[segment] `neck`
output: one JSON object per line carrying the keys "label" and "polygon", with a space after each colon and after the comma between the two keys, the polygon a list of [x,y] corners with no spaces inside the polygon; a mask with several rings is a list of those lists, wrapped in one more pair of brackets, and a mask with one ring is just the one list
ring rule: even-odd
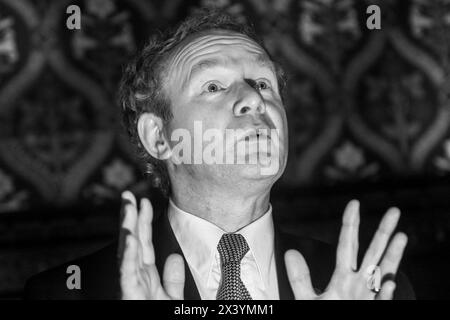
{"label": "neck", "polygon": [[[256,220],[266,213],[269,208],[270,192],[270,188],[257,192],[250,188],[243,188],[248,192],[244,192],[239,188],[225,188],[221,186],[202,185],[197,183],[181,184],[172,184],[172,200],[179,208],[206,220],[216,225],[226,232],[233,232],[237,231]],[[252,190],[254,192],[249,194],[248,190]]]}

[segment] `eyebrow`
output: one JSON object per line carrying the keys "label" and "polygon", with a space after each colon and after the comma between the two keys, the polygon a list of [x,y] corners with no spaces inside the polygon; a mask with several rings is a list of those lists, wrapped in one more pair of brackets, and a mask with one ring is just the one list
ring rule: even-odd
{"label": "eyebrow", "polygon": [[210,69],[221,65],[225,65],[227,63],[224,63],[221,61],[217,59],[206,59],[197,63],[192,67],[189,75],[189,79],[190,79],[197,73],[201,71],[206,69]]}
{"label": "eyebrow", "polygon": [[[216,59],[212,58],[214,59],[206,59],[202,60],[194,65],[191,69],[189,76],[189,80],[190,79],[197,73],[203,70],[210,69],[219,66],[223,66],[227,64],[227,61],[226,61],[222,59]],[[261,67],[270,69],[276,75],[275,68],[272,62],[266,55],[262,54],[258,54],[256,57],[255,62]]]}

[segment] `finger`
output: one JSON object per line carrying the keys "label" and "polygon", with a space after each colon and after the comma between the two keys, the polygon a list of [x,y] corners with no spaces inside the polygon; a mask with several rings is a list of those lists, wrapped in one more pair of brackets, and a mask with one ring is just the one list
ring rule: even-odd
{"label": "finger", "polygon": [[377,297],[378,300],[392,300],[393,298],[393,296],[396,286],[395,282],[391,280],[387,281],[383,284],[379,293]]}
{"label": "finger", "polygon": [[122,198],[126,205],[127,203],[131,204],[136,207],[137,205],[136,199],[133,193],[127,190],[122,193]]}
{"label": "finger", "polygon": [[345,270],[356,268],[358,241],[359,215],[359,209],[360,205],[358,200],[351,200],[348,204],[344,212],[342,225],[339,238],[336,256],[336,269]]}
{"label": "finger", "polygon": [[163,275],[163,285],[165,289],[167,294],[173,299],[178,300],[182,300],[184,296],[185,271],[183,258],[178,254],[171,254],[167,259],[165,263]]}
{"label": "finger", "polygon": [[407,242],[407,236],[403,233],[397,233],[394,237],[389,246],[381,262],[380,267],[381,271],[383,275],[391,275],[395,276],[396,274],[406,246]]}
{"label": "finger", "polygon": [[121,226],[119,235],[117,256],[118,260],[122,261],[125,248],[126,244],[126,240],[127,236],[134,233],[135,227],[134,228],[135,223],[135,219],[133,211],[133,206],[135,206],[135,200],[133,195],[130,191],[126,191],[122,193],[121,215],[120,220],[120,224]]}
{"label": "finger", "polygon": [[358,203],[358,208],[356,211],[354,219],[355,219],[352,237],[352,254],[351,252],[352,258],[352,262],[351,266],[352,270],[356,271],[357,269],[357,264],[359,245],[359,234],[360,218],[360,214],[359,201]]}
{"label": "finger", "polygon": [[285,254],[285,261],[288,278],[295,297],[296,299],[305,300],[314,298],[316,295],[311,282],[309,269],[306,262],[301,254],[296,250],[290,249]]}
{"label": "finger", "polygon": [[382,219],[376,232],[366,253],[361,266],[361,270],[365,270],[371,266],[378,265],[379,261],[385,250],[391,236],[396,227],[400,217],[400,210],[397,208],[390,208],[387,212]]}
{"label": "finger", "polygon": [[131,192],[127,191],[126,191],[122,193],[123,204],[124,208],[124,216],[125,214],[122,224],[122,231],[126,232],[127,231],[134,235],[136,235],[137,213],[136,200],[134,196]]}
{"label": "finger", "polygon": [[126,243],[120,270],[121,275],[120,280],[122,292],[122,297],[125,299],[133,299],[133,296],[138,285],[138,279],[137,272],[138,268],[137,264],[138,244],[137,239],[131,235],[126,236]]}
{"label": "finger", "polygon": [[140,211],[138,220],[139,237],[143,251],[143,260],[145,264],[155,264],[155,259],[154,248],[152,242],[152,231],[153,209],[151,203],[147,198],[141,199]]}

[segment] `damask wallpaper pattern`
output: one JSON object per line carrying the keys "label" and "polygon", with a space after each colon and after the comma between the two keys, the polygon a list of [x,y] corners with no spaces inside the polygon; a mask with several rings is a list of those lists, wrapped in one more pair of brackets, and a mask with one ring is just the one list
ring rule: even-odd
{"label": "damask wallpaper pattern", "polygon": [[[289,77],[286,100],[290,135],[290,152],[288,166],[280,184],[284,188],[332,186],[398,181],[404,181],[407,186],[409,179],[441,180],[450,177],[450,104],[450,1],[446,0],[217,0],[141,0],[0,0],[0,214],[28,211],[46,206],[63,208],[88,203],[94,206],[116,201],[121,191],[127,188],[139,193],[147,188],[147,184],[136,162],[127,139],[120,127],[120,115],[115,95],[123,64],[157,29],[174,23],[201,6],[221,7],[241,19],[250,19],[263,37],[270,54],[285,67]],[[66,8],[71,4],[79,4],[82,14],[82,30],[67,30],[66,25]],[[369,30],[366,26],[366,7],[372,4],[379,5],[382,13],[381,30]]]}
{"label": "damask wallpaper pattern", "polygon": [[[289,166],[283,180],[284,185],[328,184],[396,176],[445,175],[450,171],[449,105],[447,96],[450,17],[447,1],[353,1],[349,0],[271,1],[138,1],[93,0],[87,1],[61,1],[1,0],[0,8],[0,211],[17,210],[43,201],[63,205],[82,199],[95,200],[116,197],[119,190],[137,185],[142,179],[119,124],[119,108],[113,99],[123,63],[155,30],[173,22],[202,5],[219,6],[243,19],[250,17],[264,38],[271,54],[285,66],[290,78],[286,103],[290,125],[291,148]],[[379,4],[382,14],[382,30],[367,30],[365,9],[370,4]],[[82,12],[82,30],[68,30],[65,26],[68,4],[79,4]]]}

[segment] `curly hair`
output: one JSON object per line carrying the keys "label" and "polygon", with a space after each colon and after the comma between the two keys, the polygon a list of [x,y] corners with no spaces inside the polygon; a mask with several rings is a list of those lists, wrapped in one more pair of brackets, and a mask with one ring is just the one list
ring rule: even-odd
{"label": "curly hair", "polygon": [[[145,112],[149,112],[161,118],[164,124],[169,123],[173,116],[169,98],[164,95],[162,88],[163,82],[162,75],[166,66],[166,60],[174,48],[190,35],[200,32],[216,29],[233,31],[247,36],[264,48],[262,40],[257,36],[253,25],[237,22],[233,16],[215,9],[202,8],[190,16],[176,26],[165,31],[156,33],[142,49],[138,51],[133,59],[129,62],[124,70],[120,84],[118,94],[119,103],[122,109],[122,122],[135,148],[135,151],[143,166],[144,172],[149,176],[152,186],[159,188],[166,196],[170,196],[170,182],[166,166],[164,162],[151,156],[142,145],[137,130],[137,123],[140,116]],[[285,74],[280,65],[275,63],[280,92],[283,94],[286,81]]]}

